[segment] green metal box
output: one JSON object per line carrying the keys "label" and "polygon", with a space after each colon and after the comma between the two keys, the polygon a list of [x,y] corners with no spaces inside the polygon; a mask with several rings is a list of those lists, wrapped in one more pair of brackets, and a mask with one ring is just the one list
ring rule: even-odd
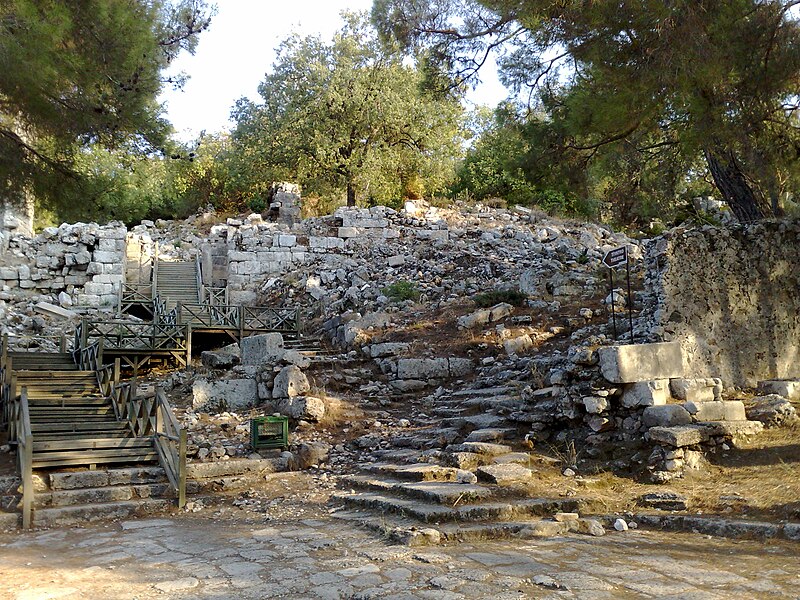
{"label": "green metal box", "polygon": [[266,448],[280,448],[284,450],[288,448],[288,418],[283,416],[264,416],[250,419],[251,447],[256,450]]}

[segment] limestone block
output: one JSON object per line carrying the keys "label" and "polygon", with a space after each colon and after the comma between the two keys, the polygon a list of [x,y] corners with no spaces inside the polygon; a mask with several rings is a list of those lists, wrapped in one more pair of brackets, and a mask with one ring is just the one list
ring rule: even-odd
{"label": "limestone block", "polygon": [[113,285],[108,283],[97,283],[93,281],[85,284],[84,288],[85,294],[98,295],[103,295],[112,294],[114,291]]}
{"label": "limestone block", "polygon": [[684,401],[703,402],[707,402],[717,400],[721,397],[722,387],[720,379],[710,378],[697,378],[693,379],[681,378],[674,378],[670,380],[670,389],[672,396],[676,399]]}
{"label": "limestone block", "polygon": [[[800,380],[796,379],[788,379],[784,380],[767,380],[758,382],[758,391],[762,394],[776,394],[790,401],[800,401]],[[5,278],[1,274],[0,278]]]}
{"label": "limestone block", "polygon": [[469,329],[479,327],[488,324],[491,313],[489,309],[483,309],[474,312],[468,315],[463,315],[457,318],[457,323],[458,327]]}
{"label": "limestone block", "polygon": [[397,267],[402,266],[406,263],[406,259],[404,255],[396,255],[388,258],[387,263],[389,267]]}
{"label": "limestone block", "polygon": [[124,256],[119,252],[95,250],[93,254],[93,258],[94,262],[109,263],[111,264],[120,262],[123,260]]}
{"label": "limestone block", "polygon": [[297,242],[297,238],[295,235],[287,234],[278,234],[275,241],[276,241],[275,245],[282,247],[291,247],[295,246]]}
{"label": "limestone block", "polygon": [[100,298],[98,295],[90,294],[78,294],[76,300],[77,306],[88,307],[100,307]]}
{"label": "limestone block", "polygon": [[615,383],[632,383],[655,379],[662,379],[680,377],[684,371],[682,351],[679,342],[664,342],[660,343],[602,347],[598,349],[601,372],[608,381]]}
{"label": "limestone block", "polygon": [[34,307],[35,312],[60,319],[66,319],[77,318],[79,315],[75,312],[47,302],[39,302]]}
{"label": "limestone block", "polygon": [[282,358],[285,352],[283,336],[280,333],[274,332],[264,334],[254,335],[243,338],[240,345],[241,349],[241,359],[243,365],[259,365],[268,364],[273,365],[278,363]]}
{"label": "limestone block", "polygon": [[399,230],[388,228],[381,230],[381,237],[384,239],[397,239],[401,236]]}
{"label": "limestone block", "polygon": [[471,374],[474,369],[474,364],[473,359],[457,357],[448,358],[448,368],[450,377],[462,377]]}
{"label": "limestone block", "polygon": [[308,421],[316,422],[320,421],[324,417],[326,408],[323,400],[319,398],[310,396],[296,396],[298,397],[285,398],[280,400],[277,405],[278,412],[293,419],[300,419]]}
{"label": "limestone block", "polygon": [[533,339],[527,334],[503,341],[504,351],[509,355],[514,354],[522,354],[530,349],[534,346]]}
{"label": "limestone block", "polygon": [[361,236],[363,232],[358,229],[354,227],[339,227],[337,233],[338,237],[345,239],[353,238]]}
{"label": "limestone block", "polygon": [[294,365],[290,365],[283,368],[275,377],[272,394],[274,398],[291,398],[304,395],[311,388],[307,378],[300,368]]}
{"label": "limestone block", "polygon": [[381,358],[389,356],[395,356],[403,353],[408,350],[410,343],[394,342],[386,342],[384,343],[373,344],[364,348],[365,353],[372,358]]}
{"label": "limestone block", "polygon": [[703,402],[689,401],[684,404],[685,409],[693,416],[694,421],[704,422],[711,421],[743,421],[747,420],[744,404],[740,401],[709,401]]}
{"label": "limestone block", "polygon": [[234,410],[249,408],[255,405],[258,401],[257,385],[255,379],[227,379],[212,381],[205,378],[197,378],[193,384],[193,408],[197,409],[202,408],[208,409],[225,410],[229,409]]}
{"label": "limestone block", "polygon": [[697,445],[707,440],[707,436],[701,428],[693,425],[683,425],[685,426],[663,427],[659,426],[650,428],[647,433],[651,442],[678,448],[683,447]]}
{"label": "limestone block", "polygon": [[343,249],[345,244],[343,239],[339,237],[315,236],[311,236],[309,239],[309,245],[311,249]]}
{"label": "limestone block", "polygon": [[666,404],[670,397],[669,380],[663,379],[638,382],[624,385],[622,399],[622,405],[629,408],[640,406],[653,406]]}
{"label": "limestone block", "polygon": [[679,425],[686,425],[692,422],[691,415],[683,406],[675,404],[667,404],[667,405],[647,407],[643,413],[643,424],[647,427],[669,427]]}
{"label": "limestone block", "polygon": [[401,359],[397,361],[397,379],[404,379],[424,380],[429,379],[441,379],[449,377],[449,364],[447,358],[434,358],[432,359]]}
{"label": "limestone block", "polygon": [[581,398],[588,414],[599,414],[608,409],[608,402],[607,398],[598,396],[589,396]]}
{"label": "limestone block", "polygon": [[18,280],[18,272],[16,268],[12,267],[0,267],[0,279],[11,280]]}
{"label": "limestone block", "polygon": [[531,480],[532,476],[531,470],[519,464],[510,463],[508,464],[497,464],[482,466],[477,469],[477,476],[478,480],[502,486],[526,483]]}

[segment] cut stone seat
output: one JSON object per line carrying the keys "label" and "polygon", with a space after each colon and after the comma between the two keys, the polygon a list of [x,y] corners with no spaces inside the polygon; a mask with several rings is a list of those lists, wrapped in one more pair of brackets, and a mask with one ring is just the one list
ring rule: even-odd
{"label": "cut stone seat", "polygon": [[463,484],[448,482],[409,482],[391,479],[386,477],[380,478],[358,475],[351,475],[342,477],[342,483],[351,485],[353,487],[375,493],[389,494],[414,499],[419,505],[419,501],[435,504],[451,506],[457,502],[467,504],[472,502],[489,500],[496,492],[490,488],[473,484]]}
{"label": "cut stone seat", "polygon": [[512,452],[512,448],[507,445],[484,442],[463,442],[465,443],[450,445],[445,448],[445,452],[456,453],[462,452],[465,453],[472,453],[491,456],[496,456]]}
{"label": "cut stone seat", "polygon": [[401,465],[388,463],[379,463],[368,466],[366,470],[374,473],[390,475],[399,479],[414,481],[427,481],[450,482],[458,481],[461,470],[451,467],[445,467],[428,463],[421,463],[405,465]]}
{"label": "cut stone seat", "polygon": [[677,447],[694,446],[708,441],[712,437],[722,437],[728,439],[734,439],[757,434],[763,431],[763,423],[756,421],[740,420],[742,421],[715,421],[668,427],[652,427],[648,430],[647,434],[651,442]]}
{"label": "cut stone seat", "polygon": [[692,420],[698,422],[727,421],[747,421],[744,404],[742,401],[689,401],[684,404],[685,409],[692,415]]}
{"label": "cut stone seat", "polygon": [[465,441],[468,442],[490,442],[492,443],[504,441],[507,437],[514,437],[517,433],[515,429],[505,428],[484,428],[474,430],[468,435]]}

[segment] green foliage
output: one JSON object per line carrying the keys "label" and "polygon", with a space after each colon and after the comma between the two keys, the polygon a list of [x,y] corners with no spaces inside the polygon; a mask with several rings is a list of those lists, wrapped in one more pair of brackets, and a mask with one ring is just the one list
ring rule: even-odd
{"label": "green foliage", "polygon": [[[413,0],[376,0],[372,14],[382,35],[415,53],[425,50],[456,86],[472,78],[490,47],[505,53],[499,62],[503,81],[530,99],[529,105],[542,112],[542,119],[529,119],[522,138],[531,146],[522,171],[539,191],[547,188],[619,203],[616,218],[639,223],[685,202],[694,187],[707,187],[710,181],[741,221],[779,213],[789,204],[799,179],[800,107],[796,99],[800,76],[800,22],[794,0],[739,0],[732,2],[681,0],[666,3],[652,0],[575,2],[484,0],[445,3]],[[486,169],[487,173],[514,173],[506,169]]]}
{"label": "green foliage", "polygon": [[455,98],[424,92],[422,74],[382,47],[373,31],[361,16],[345,13],[346,24],[329,43],[315,37],[291,36],[280,44],[277,61],[258,90],[264,103],[256,104],[244,99],[238,102],[234,115],[237,125],[234,135],[235,155],[232,165],[242,183],[257,195],[265,191],[275,180],[292,180],[301,184],[305,192],[326,196],[346,193],[348,202],[353,204],[358,196],[366,202],[399,205],[405,197],[444,190],[450,181],[460,149],[460,105]]}
{"label": "green foliage", "polygon": [[473,297],[473,300],[478,307],[485,308],[491,307],[501,303],[507,303],[519,307],[525,306],[527,300],[527,296],[517,289],[508,289],[506,290],[494,290],[481,293]]}
{"label": "green foliage", "polygon": [[[88,164],[97,147],[139,155],[165,146],[169,129],[156,99],[164,82],[160,74],[182,49],[193,51],[199,34],[210,22],[202,0],[181,0],[175,3],[159,0],[132,0],[124,2],[104,0],[64,1],[6,0],[0,6],[0,188],[9,196],[33,193],[39,202],[58,210],[75,211],[85,196],[100,195],[110,181],[104,176],[95,182]],[[104,156],[98,169],[105,172],[108,162]]]}
{"label": "green foliage", "polygon": [[418,301],[420,294],[415,285],[411,282],[405,280],[401,280],[382,289],[382,293],[393,301],[398,302],[410,300]]}

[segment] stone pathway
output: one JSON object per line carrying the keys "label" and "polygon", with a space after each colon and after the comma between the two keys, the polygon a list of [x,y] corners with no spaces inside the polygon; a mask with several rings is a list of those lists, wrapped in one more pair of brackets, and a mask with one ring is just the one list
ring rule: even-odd
{"label": "stone pathway", "polygon": [[189,599],[270,598],[431,600],[550,598],[554,599],[651,598],[702,599],[797,598],[800,587],[800,563],[797,544],[720,540],[698,535],[631,531],[594,538],[574,536],[533,541],[508,541],[417,549],[383,544],[371,535],[329,518],[288,520],[246,519],[216,519],[197,514],[92,526],[85,528],[0,535],[0,597],[18,600],[185,598]]}

